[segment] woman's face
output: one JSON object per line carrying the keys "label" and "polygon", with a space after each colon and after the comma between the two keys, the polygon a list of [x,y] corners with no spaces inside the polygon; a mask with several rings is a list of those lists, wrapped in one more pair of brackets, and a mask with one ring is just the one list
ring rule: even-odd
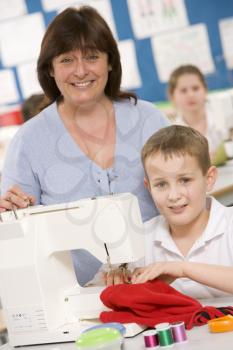
{"label": "woman's face", "polygon": [[191,112],[197,112],[203,109],[205,105],[205,103],[207,92],[205,87],[199,77],[196,74],[186,73],[179,77],[171,99],[176,108],[184,115]]}
{"label": "woman's face", "polygon": [[64,99],[64,103],[74,107],[90,106],[98,102],[105,96],[104,90],[108,79],[108,74],[111,69],[111,67],[108,62],[108,56],[106,53],[95,50],[89,50],[84,53],[79,50],[75,50],[59,55],[53,59],[52,64],[53,69],[51,74],[54,78],[58,88],[60,91]]}

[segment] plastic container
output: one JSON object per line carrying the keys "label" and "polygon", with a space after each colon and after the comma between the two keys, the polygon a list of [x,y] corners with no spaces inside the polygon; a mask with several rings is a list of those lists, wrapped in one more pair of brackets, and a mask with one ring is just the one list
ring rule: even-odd
{"label": "plastic container", "polygon": [[109,323],[99,324],[91,327],[85,330],[83,333],[87,332],[91,330],[102,328],[112,328],[116,329],[120,332],[123,337],[126,332],[126,329],[124,325],[120,323],[116,322],[111,322]]}
{"label": "plastic container", "polygon": [[123,342],[123,338],[121,334],[117,329],[110,327],[106,327],[104,328],[99,328],[90,330],[83,333],[79,337],[76,342],[77,348],[79,350],[121,350],[121,346]]}

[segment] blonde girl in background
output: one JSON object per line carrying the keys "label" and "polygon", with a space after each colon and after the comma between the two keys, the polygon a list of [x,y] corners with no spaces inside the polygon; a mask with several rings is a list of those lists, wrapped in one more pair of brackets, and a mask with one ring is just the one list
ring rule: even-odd
{"label": "blonde girl in background", "polygon": [[[182,65],[173,71],[169,78],[168,87],[168,96],[175,109],[175,116],[174,123],[191,127],[197,130],[207,138],[209,145],[210,154],[212,162],[216,164],[226,160],[226,156],[223,145],[224,136],[222,132],[218,129],[214,119],[214,116],[208,108],[207,101],[208,88],[204,76],[196,66],[190,65]],[[219,152],[224,153],[219,158]]]}

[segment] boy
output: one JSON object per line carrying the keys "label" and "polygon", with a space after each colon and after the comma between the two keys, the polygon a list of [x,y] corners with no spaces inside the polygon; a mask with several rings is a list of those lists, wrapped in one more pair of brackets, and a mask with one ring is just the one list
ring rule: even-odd
{"label": "boy", "polygon": [[[197,131],[187,126],[174,125],[161,129],[149,138],[142,150],[142,160],[146,175],[144,181],[161,215],[153,218],[145,223],[145,238],[146,244],[145,263],[146,267],[135,269],[130,280],[134,283],[142,283],[158,277],[168,282],[172,282],[172,286],[181,292],[195,298],[204,298],[225,296],[233,293],[233,208],[226,208],[213,198],[207,196],[206,193],[211,191],[216,180],[217,172],[215,167],[211,166],[207,139]],[[129,278],[118,269],[112,272],[107,278],[107,284],[116,284],[124,282],[128,282]]]}
{"label": "boy", "polygon": [[146,223],[146,267],[136,269],[132,276],[132,283],[142,283],[158,277],[169,280],[173,280],[172,286],[178,290],[195,298],[203,298],[224,296],[229,293],[233,295],[233,208],[226,208],[213,198],[207,196],[205,192],[210,192],[214,185],[217,174],[216,168],[211,166],[207,139],[197,131],[189,127],[178,125],[174,125],[162,129],[151,136],[142,149],[142,160],[146,175],[144,182],[161,214]]}

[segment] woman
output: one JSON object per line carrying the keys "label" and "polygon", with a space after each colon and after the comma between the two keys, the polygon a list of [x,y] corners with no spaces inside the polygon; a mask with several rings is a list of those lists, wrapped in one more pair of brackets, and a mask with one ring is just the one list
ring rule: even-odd
{"label": "woman", "polygon": [[[22,127],[10,145],[2,177],[2,197],[0,203],[1,210],[11,209],[13,204],[20,208],[30,204],[49,204],[73,201],[84,198],[114,193],[131,192],[138,196],[144,221],[155,215],[156,210],[149,195],[143,184],[143,170],[140,159],[140,150],[151,134],[160,128],[166,126],[167,122],[151,103],[137,100],[135,94],[121,91],[120,87],[122,71],[117,45],[108,26],[101,16],[92,7],[82,7],[78,9],[68,8],[58,15],[49,26],[43,39],[38,64],[38,77],[45,94],[53,103]],[[86,276],[80,283],[85,283],[91,276],[84,271]]]}

